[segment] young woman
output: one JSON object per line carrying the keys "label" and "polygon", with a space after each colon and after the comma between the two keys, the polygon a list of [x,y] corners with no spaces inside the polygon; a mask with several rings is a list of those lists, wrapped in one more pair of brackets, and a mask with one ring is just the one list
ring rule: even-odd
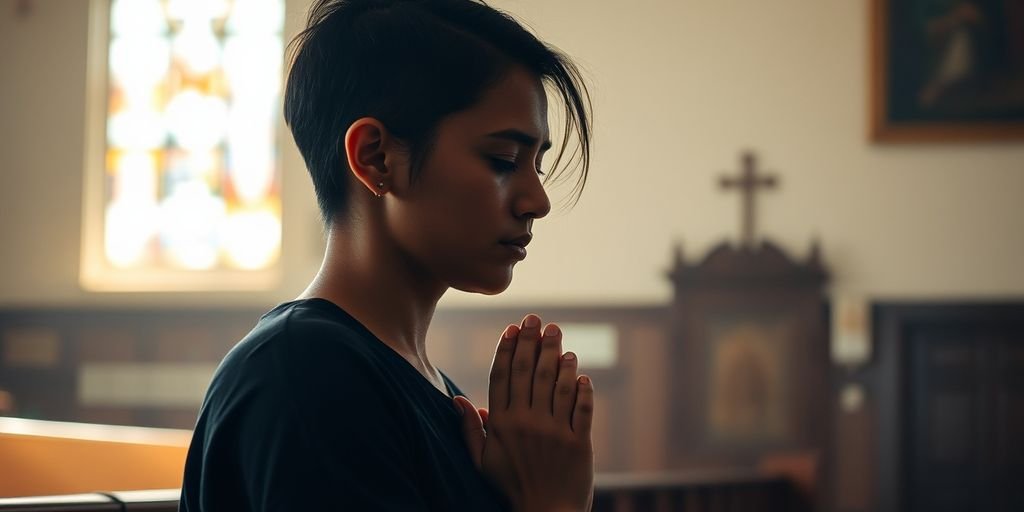
{"label": "young woman", "polygon": [[578,162],[577,192],[582,189],[589,161],[589,99],[575,66],[507,16],[474,0],[319,0],[313,5],[306,29],[297,37],[285,95],[285,117],[310,172],[329,235],[321,270],[298,299],[273,308],[225,358],[215,374],[201,410],[185,467],[181,511],[283,510],[580,512],[590,508],[593,484],[591,429],[593,386],[587,376],[578,376],[575,357],[562,353],[560,329],[531,315],[502,332],[492,364],[487,409],[478,409],[428,359],[424,342],[437,302],[449,288],[495,295],[509,286],[514,265],[525,257],[533,223],[551,210],[540,161],[550,146],[546,89],[555,92],[564,109],[565,137],[578,136],[580,151],[562,160],[567,144],[559,144],[556,160]]}

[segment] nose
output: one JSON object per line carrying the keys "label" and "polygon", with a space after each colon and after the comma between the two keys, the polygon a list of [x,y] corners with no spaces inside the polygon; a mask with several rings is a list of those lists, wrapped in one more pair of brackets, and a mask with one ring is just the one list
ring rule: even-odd
{"label": "nose", "polygon": [[551,205],[549,198],[544,188],[539,175],[535,173],[530,173],[530,178],[523,180],[523,184],[519,189],[512,202],[513,214],[518,218],[537,219],[545,217],[550,211]]}

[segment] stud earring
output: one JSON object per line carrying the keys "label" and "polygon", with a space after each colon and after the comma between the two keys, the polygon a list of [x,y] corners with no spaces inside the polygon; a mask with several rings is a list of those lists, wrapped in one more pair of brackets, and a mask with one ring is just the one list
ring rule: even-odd
{"label": "stud earring", "polygon": [[377,186],[380,190],[376,193],[377,197],[381,197],[385,194],[383,190],[385,185],[383,181],[379,182],[378,182]]}

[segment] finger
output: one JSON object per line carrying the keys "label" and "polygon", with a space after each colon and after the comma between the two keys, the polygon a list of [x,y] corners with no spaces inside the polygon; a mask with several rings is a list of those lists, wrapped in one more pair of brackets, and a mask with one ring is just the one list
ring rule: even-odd
{"label": "finger", "polygon": [[558,423],[572,429],[572,416],[577,394],[577,376],[578,360],[574,352],[567,352],[560,359],[560,365],[557,379],[555,385],[553,401],[553,414]]}
{"label": "finger", "polygon": [[491,365],[488,401],[489,408],[499,411],[507,409],[509,405],[511,367],[519,328],[515,325],[509,325],[503,333],[497,345],[494,357]]}
{"label": "finger", "polygon": [[558,373],[561,350],[561,332],[558,326],[554,324],[548,324],[544,329],[540,344],[540,350],[534,375],[532,398],[532,407],[553,415],[553,408],[552,403],[555,383]]}
{"label": "finger", "polygon": [[462,424],[464,437],[472,459],[475,465],[478,469],[482,467],[482,457],[485,444],[485,431],[483,426],[483,422],[476,408],[468,398],[460,395],[453,399],[456,405],[456,409],[461,411],[462,417]]}
{"label": "finger", "polygon": [[486,432],[488,424],[489,412],[487,408],[477,408],[478,412],[481,418],[484,430]]}
{"label": "finger", "polygon": [[509,408],[529,408],[531,399],[533,378],[536,361],[536,350],[540,337],[540,328],[541,320],[537,315],[531,314],[525,317],[521,326],[516,343],[511,368],[509,404]]}
{"label": "finger", "polygon": [[581,436],[590,437],[593,417],[594,401],[594,390],[592,381],[588,376],[582,375],[577,380],[577,395],[573,413],[572,424],[573,431]]}

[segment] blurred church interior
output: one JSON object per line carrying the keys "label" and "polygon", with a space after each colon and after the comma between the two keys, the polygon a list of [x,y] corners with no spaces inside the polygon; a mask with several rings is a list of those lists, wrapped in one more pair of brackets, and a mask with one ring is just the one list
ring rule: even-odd
{"label": "blurred church interior", "polygon": [[[578,61],[591,83],[596,131],[591,175],[581,200],[536,222],[534,241],[508,292],[490,298],[452,291],[443,299],[428,338],[431,359],[479,404],[486,402],[488,366],[501,329],[530,311],[559,324],[597,389],[594,438],[598,476],[594,511],[1024,511],[1024,27],[1024,3],[1015,0],[791,2],[493,0]],[[301,28],[309,0],[0,0],[0,511],[29,510],[25,497],[78,494],[75,510],[174,510],[185,450],[210,376],[220,360],[266,310],[301,293],[323,256],[323,233],[308,177],[279,111],[287,41]],[[570,194],[556,184],[549,191],[556,205]]]}

